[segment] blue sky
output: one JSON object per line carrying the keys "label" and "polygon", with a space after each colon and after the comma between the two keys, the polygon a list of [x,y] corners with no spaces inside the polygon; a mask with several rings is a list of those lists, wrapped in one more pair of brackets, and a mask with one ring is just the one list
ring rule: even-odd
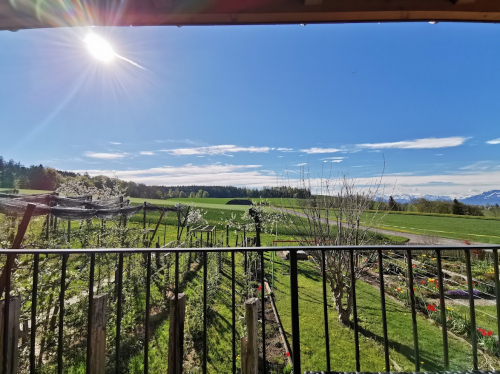
{"label": "blue sky", "polygon": [[[487,24],[416,23],[394,24],[378,24],[203,27],[69,28],[0,32],[0,155],[28,165],[42,163],[59,169],[111,175],[148,184],[179,185],[193,184],[254,186],[277,185],[284,178],[295,180],[301,167],[306,167],[314,179],[324,170],[335,175],[346,172],[362,184],[381,174],[385,166],[384,181],[390,193],[436,194],[462,196],[500,187],[500,127],[500,69],[499,26]],[[129,60],[117,58],[107,63],[94,59],[83,40],[91,32],[108,40],[117,54]]]}

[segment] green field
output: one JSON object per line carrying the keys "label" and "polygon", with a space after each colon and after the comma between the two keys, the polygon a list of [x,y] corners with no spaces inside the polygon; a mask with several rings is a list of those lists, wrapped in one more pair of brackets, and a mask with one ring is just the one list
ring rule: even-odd
{"label": "green field", "polygon": [[[40,190],[21,189],[19,190],[18,190],[20,194],[37,194],[50,193],[54,191]],[[0,188],[0,193],[5,191],[10,192],[12,191],[12,189]]]}
{"label": "green field", "polygon": [[375,219],[373,213],[368,212],[363,215],[362,223],[370,222],[373,218],[376,227],[402,232],[421,234],[454,239],[474,241],[495,244],[500,244],[500,220],[494,219],[486,219],[456,216],[451,217],[443,216],[425,215],[403,214],[390,214],[378,213]]}

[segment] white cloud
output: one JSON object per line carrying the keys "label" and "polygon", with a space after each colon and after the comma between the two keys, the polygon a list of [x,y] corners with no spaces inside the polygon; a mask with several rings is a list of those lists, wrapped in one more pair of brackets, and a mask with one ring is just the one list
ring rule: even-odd
{"label": "white cloud", "polygon": [[140,155],[149,155],[147,156],[155,155],[155,153],[151,151],[142,151],[141,150]]}
{"label": "white cloud", "polygon": [[272,174],[265,174],[257,169],[262,167],[262,165],[234,165],[226,164],[198,165],[188,164],[180,167],[168,166],[147,169],[129,170],[122,171],[116,170],[75,170],[75,172],[82,173],[88,172],[91,176],[104,175],[112,177],[115,176],[123,180],[150,185],[181,186],[184,185],[226,185],[258,187],[278,185],[280,177]]}
{"label": "white cloud", "polygon": [[308,163],[301,163],[297,164],[292,166],[294,166],[299,167],[308,165]]}
{"label": "white cloud", "polygon": [[307,149],[302,149],[299,151],[309,154],[314,154],[333,153],[339,152],[343,151],[341,149],[331,148],[320,148],[315,147]]}
{"label": "white cloud", "polygon": [[495,144],[500,144],[500,138],[496,138],[498,139],[493,139],[486,142],[488,144],[497,145]]}
{"label": "white cloud", "polygon": [[112,160],[125,158],[124,157],[128,154],[124,153],[100,153],[88,151],[84,153],[85,158],[86,157],[99,159],[108,160]]}
{"label": "white cloud", "polygon": [[[471,190],[478,189],[485,191],[497,189],[500,184],[500,171],[487,171],[471,172],[467,171],[462,173],[450,174],[418,175],[385,175],[383,179],[383,183],[388,191],[394,194],[415,193],[441,195],[453,197],[462,197],[470,194]],[[376,178],[357,178],[355,182],[359,185],[369,184]]]}
{"label": "white cloud", "polygon": [[233,153],[241,152],[258,153],[267,153],[272,148],[268,147],[256,147],[252,146],[248,147],[241,147],[234,145],[220,145],[216,146],[198,147],[192,148],[188,148],[166,149],[161,151],[168,153],[172,155],[180,156],[193,155],[227,155]]}
{"label": "white cloud", "polygon": [[115,145],[120,145],[123,143],[117,142],[109,142],[110,144]]}
{"label": "white cloud", "polygon": [[278,151],[285,152],[293,152],[293,148],[277,148]]}
{"label": "white cloud", "polygon": [[459,146],[466,142],[470,138],[463,137],[449,137],[447,138],[429,138],[419,139],[408,141],[391,142],[383,143],[372,143],[358,144],[357,146],[361,148],[374,149],[430,149],[452,147]]}
{"label": "white cloud", "polygon": [[[268,171],[261,171],[262,165],[238,165],[224,164],[196,165],[188,164],[180,167],[168,166],[147,169],[127,170],[73,170],[82,174],[86,172],[93,176],[100,175],[115,176],[124,180],[153,185],[180,186],[185,185],[222,185],[247,186],[252,188],[281,185],[282,181],[280,176],[264,174]],[[484,191],[497,189],[500,184],[500,170],[478,171],[464,170],[458,173],[450,174],[416,175],[407,175],[403,173],[384,176],[382,183],[387,193],[394,194],[413,193],[443,195],[453,197],[460,197],[468,195],[474,190]],[[353,178],[358,188],[376,183],[381,177],[376,175],[372,177],[360,178]],[[300,185],[299,179],[287,178],[291,185]],[[320,179],[311,179],[311,186],[320,185]],[[296,174],[291,169],[285,173]],[[384,195],[384,190],[379,192]]]}

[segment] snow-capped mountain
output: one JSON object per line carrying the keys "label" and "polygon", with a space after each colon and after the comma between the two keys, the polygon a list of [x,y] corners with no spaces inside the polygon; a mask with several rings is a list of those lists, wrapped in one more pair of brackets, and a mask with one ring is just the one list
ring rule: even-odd
{"label": "snow-capped mountain", "polygon": [[[448,196],[431,195],[425,194],[426,195],[418,194],[402,194],[398,195],[393,195],[394,200],[399,203],[412,203],[412,202],[421,198],[424,198],[429,201],[451,201],[452,199]],[[389,196],[384,196],[384,201],[388,201],[389,200]]]}
{"label": "snow-capped mountain", "polygon": [[474,205],[484,205],[489,204],[491,205],[500,204],[500,190],[490,190],[477,195],[469,196],[458,200],[464,203]]}
{"label": "snow-capped mountain", "polygon": [[[491,205],[500,204],[500,190],[490,190],[477,195],[473,195],[462,198],[458,198],[459,201],[463,203],[473,205],[483,205],[489,204]],[[402,194],[398,195],[393,195],[394,200],[399,203],[411,203],[421,198],[424,198],[429,201],[450,201],[453,199],[448,196],[413,194]],[[389,196],[387,195],[383,197],[383,201],[389,201]]]}

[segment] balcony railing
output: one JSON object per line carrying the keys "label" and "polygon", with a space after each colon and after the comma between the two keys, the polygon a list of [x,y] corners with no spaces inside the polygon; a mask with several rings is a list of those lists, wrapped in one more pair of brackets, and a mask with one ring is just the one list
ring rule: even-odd
{"label": "balcony railing", "polygon": [[[0,250],[0,255],[7,260],[3,268],[11,269],[17,255],[22,257],[30,264],[31,284],[22,288],[20,293],[13,294],[11,271],[6,272],[3,318],[2,358],[2,374],[11,373],[12,356],[12,345],[5,343],[11,341],[13,332],[12,319],[9,314],[12,297],[18,296],[25,300],[31,298],[31,309],[30,328],[25,332],[29,338],[29,372],[35,374],[44,363],[42,359],[37,362],[37,345],[39,341],[37,326],[40,267],[40,257],[49,255],[56,259],[60,256],[60,270],[56,364],[54,370],[61,374],[65,370],[63,361],[64,347],[66,275],[69,255],[85,255],[89,269],[87,324],[87,345],[86,372],[91,373],[93,353],[92,336],[95,332],[93,328],[96,255],[115,254],[118,259],[114,282],[116,293],[116,325],[112,341],[114,352],[114,363],[108,363],[108,371],[112,368],[114,373],[120,373],[124,370],[120,361],[120,353],[123,336],[122,327],[123,304],[122,299],[124,264],[124,255],[134,253],[143,255],[146,268],[146,297],[143,360],[144,373],[148,373],[151,304],[152,255],[169,254],[174,257],[174,270],[173,304],[176,310],[179,302],[180,286],[179,255],[186,253],[196,254],[203,270],[203,323],[201,369],[203,373],[207,372],[207,320],[207,256],[211,253],[222,253],[231,271],[226,273],[231,282],[232,318],[232,340],[230,353],[233,373],[237,373],[237,347],[240,343],[236,338],[235,255],[239,253],[255,253],[260,259],[260,268],[257,272],[261,306],[266,304],[265,285],[266,253],[276,251],[277,247],[243,248],[158,248],[152,249],[138,248],[98,249],[55,249],[33,250],[28,249]],[[299,315],[304,312],[299,309],[299,291],[298,277],[300,270],[298,266],[297,250],[311,251],[321,258],[321,275],[325,273],[325,261],[335,253],[343,253],[347,256],[353,302],[352,314],[353,318],[355,370],[360,372],[359,325],[357,315],[355,269],[360,255],[372,256],[378,269],[380,292],[380,309],[382,318],[385,370],[390,372],[389,341],[387,326],[384,273],[385,261],[384,252],[390,250],[405,255],[407,268],[406,273],[413,325],[414,354],[415,370],[420,372],[417,314],[415,303],[413,253],[435,253],[440,305],[441,321],[446,321],[446,302],[442,261],[442,252],[452,250],[463,251],[465,258],[466,281],[469,305],[470,335],[472,350],[473,368],[478,370],[478,348],[473,280],[471,269],[471,250],[488,250],[492,254],[497,312],[498,332],[500,337],[500,299],[498,253],[499,245],[473,245],[460,247],[440,246],[401,246],[279,247],[280,251],[289,251],[291,338],[291,357],[294,373],[300,373],[311,368],[301,367],[301,352],[300,345],[301,327]],[[326,358],[323,370],[329,371],[337,369],[330,365],[329,331],[327,306],[329,297],[326,277],[322,275],[323,308]],[[260,342],[262,355],[259,372],[268,373],[266,354],[266,324],[262,322]],[[444,369],[449,367],[447,323],[442,323]],[[182,372],[182,363],[176,362],[177,370],[168,372]],[[173,344],[174,349],[183,349]]]}

